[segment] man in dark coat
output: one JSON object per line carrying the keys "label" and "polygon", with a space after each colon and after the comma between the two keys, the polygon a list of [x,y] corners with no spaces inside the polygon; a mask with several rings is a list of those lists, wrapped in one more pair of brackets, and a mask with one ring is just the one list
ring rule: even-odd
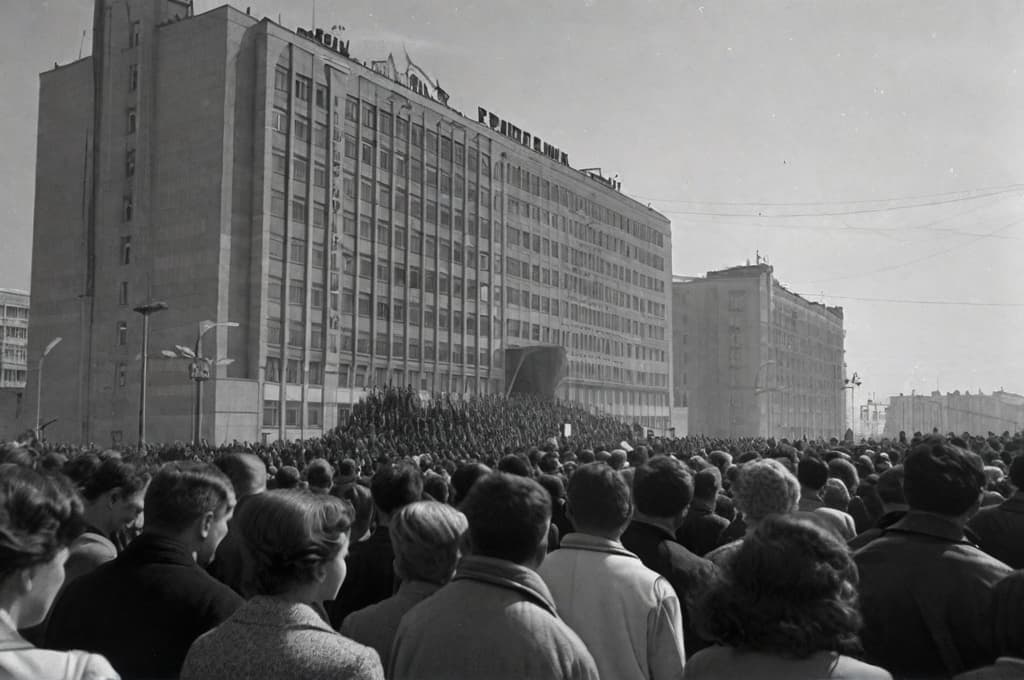
{"label": "man in dark coat", "polygon": [[1024,569],[1024,455],[1018,455],[1011,463],[1009,473],[1010,480],[1016,490],[1009,498],[999,504],[981,509],[970,521],[968,526],[975,533],[979,547],[992,556],[1004,562],[1014,569]]}
{"label": "man in dark coat", "polygon": [[715,513],[716,500],[720,491],[720,474],[716,468],[710,467],[696,473],[693,477],[694,490],[693,497],[684,520],[676,535],[678,542],[696,555],[703,556],[718,546],[720,537],[731,521]]}
{"label": "man in dark coat", "polygon": [[990,630],[993,587],[1012,570],[976,547],[965,538],[964,529],[969,518],[977,511],[986,482],[981,459],[974,453],[960,448],[939,437],[930,437],[917,445],[905,459],[903,489],[909,509],[905,516],[885,529],[881,536],[857,551],[854,557],[860,577],[860,600],[864,623],[861,637],[866,661],[888,669],[897,677],[947,677],[993,662],[997,656]]}
{"label": "man in dark coat", "polygon": [[658,456],[636,470],[633,487],[634,517],[620,539],[624,547],[638,556],[646,567],[665,577],[674,588],[683,608],[684,644],[688,658],[710,644],[699,637],[694,626],[695,599],[714,576],[716,569],[712,563],[692,553],[675,540],[675,534],[683,522],[693,494],[693,483],[689,472],[682,463],[673,457]]}
{"label": "man in dark coat", "polygon": [[229,478],[211,464],[177,462],[164,465],[151,482],[145,497],[145,525],[142,533],[116,559],[73,581],[54,604],[45,646],[61,650],[80,649],[105,655],[124,680],[177,678],[191,642],[229,617],[243,601],[240,596],[208,574],[200,565],[208,565],[225,534],[236,501]]}

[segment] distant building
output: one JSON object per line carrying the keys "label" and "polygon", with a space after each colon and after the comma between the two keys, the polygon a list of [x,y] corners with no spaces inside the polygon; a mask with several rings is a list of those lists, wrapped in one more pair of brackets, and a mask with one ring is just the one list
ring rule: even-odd
{"label": "distant building", "polygon": [[989,432],[1000,433],[1005,431],[1014,432],[1024,430],[1024,396],[1000,390],[990,394],[954,391],[946,394],[934,391],[930,394],[897,395],[889,398],[889,404],[886,409],[884,435],[888,437],[896,437],[902,431],[909,436],[916,432],[929,433],[935,430],[943,434],[951,432],[984,435]]}
{"label": "distant building", "polygon": [[23,410],[23,397],[26,386],[28,369],[28,337],[30,302],[29,292],[18,290],[0,288],[0,439],[11,438],[20,433]]}
{"label": "distant building", "polygon": [[771,436],[794,439],[842,436],[844,429],[844,337],[842,308],[809,301],[787,289],[773,277],[773,267],[763,263],[709,272],[705,277],[676,277],[673,281],[673,408],[687,408],[689,433],[720,437]]}
{"label": "distant building", "polygon": [[865,404],[861,404],[859,408],[860,413],[857,427],[855,433],[856,437],[861,438],[877,438],[883,435],[885,426],[886,406],[884,403],[869,399]]}
{"label": "distant building", "polygon": [[347,43],[321,30],[292,30],[225,5],[193,17],[190,4],[175,0],[96,0],[93,55],[41,75],[33,265],[33,357],[49,337],[62,336],[65,343],[47,359],[46,375],[64,376],[50,439],[133,443],[138,423],[143,322],[134,307],[160,300],[170,307],[151,316],[147,435],[152,442],[191,438],[194,389],[187,362],[159,356],[179,344],[193,349],[203,320],[221,323],[202,340],[201,355],[227,361],[210,370],[203,397],[202,437],[213,442],[314,437],[336,426],[370,386],[407,385],[419,390],[463,394],[545,393],[663,432],[669,428],[671,233],[668,219],[627,196],[598,169],[573,169],[565,152],[483,107],[465,116],[448,105],[448,92],[406,56],[366,63],[349,57]]}

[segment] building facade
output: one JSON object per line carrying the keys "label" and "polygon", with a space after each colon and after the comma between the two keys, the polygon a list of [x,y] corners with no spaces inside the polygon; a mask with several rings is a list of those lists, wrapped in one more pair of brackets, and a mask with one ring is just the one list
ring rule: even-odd
{"label": "building facade", "polygon": [[902,431],[909,436],[916,432],[929,433],[936,429],[941,434],[967,432],[973,435],[984,435],[989,432],[1000,433],[1008,431],[1012,433],[1024,430],[1024,396],[1009,392],[999,391],[986,395],[980,391],[975,394],[957,391],[945,394],[935,391],[930,394],[918,394],[891,396],[885,412],[884,436],[894,438]]}
{"label": "building facade", "polygon": [[705,277],[675,277],[673,288],[674,407],[687,409],[689,433],[720,437],[770,436],[791,438],[842,436],[844,422],[844,337],[842,309],[812,302],[786,289],[774,277],[771,265],[756,264],[709,272]]}
{"label": "building facade", "polygon": [[8,439],[17,436],[25,428],[24,419],[24,395],[28,373],[28,334],[30,301],[28,292],[14,289],[0,289],[0,438]]}
{"label": "building facade", "polygon": [[[186,4],[170,0],[127,0],[128,13],[97,0],[94,56],[42,75],[33,282],[43,304],[33,320],[34,339],[63,333],[76,349],[63,396],[60,439],[128,440],[137,427],[143,323],[134,306],[165,301],[169,309],[150,315],[147,438],[156,441],[189,438],[195,391],[186,362],[156,357],[180,344],[220,363],[204,386],[202,436],[213,441],[312,437],[335,426],[369,386],[406,385],[428,392],[487,394],[514,392],[529,348],[550,349],[565,377],[549,382],[555,395],[663,432],[669,426],[670,226],[666,218],[626,197],[598,171],[573,170],[563,151],[481,107],[469,118],[448,106],[448,94],[409,59],[400,69],[392,57],[367,64],[348,57],[348,45],[319,30],[293,31],[226,6],[192,17]],[[204,334],[204,320],[220,324]]]}

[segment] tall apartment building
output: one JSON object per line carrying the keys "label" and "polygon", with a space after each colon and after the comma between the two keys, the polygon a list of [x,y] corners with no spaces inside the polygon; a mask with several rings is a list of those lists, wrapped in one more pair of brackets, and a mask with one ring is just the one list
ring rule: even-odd
{"label": "tall apartment building", "polygon": [[[291,30],[225,6],[197,16],[177,0],[96,0],[93,56],[41,76],[33,280],[33,351],[48,337],[61,334],[69,346],[59,357],[67,382],[58,396],[61,421],[48,432],[53,439],[132,441],[138,418],[143,319],[132,308],[154,301],[167,302],[168,310],[150,314],[150,358],[182,344],[211,359],[231,359],[213,367],[203,400],[202,435],[209,440],[294,438],[317,435],[338,423],[367,386],[392,383],[455,393],[499,393],[528,389],[554,394],[659,430],[668,427],[670,381],[669,325],[670,229],[668,219],[626,197],[598,171],[573,170],[565,152],[482,107],[467,118],[449,106],[446,92],[412,62],[399,68],[392,57],[367,64],[349,57],[347,44],[320,30]],[[194,389],[184,360],[149,359],[148,439],[157,441],[189,438]],[[204,320],[220,323],[198,341]]]}
{"label": "tall apartment building", "polygon": [[0,288],[0,389],[24,390],[26,384],[28,368],[28,337],[30,301],[28,292],[12,289]]}
{"label": "tall apartment building", "polygon": [[673,283],[674,407],[687,408],[689,433],[721,437],[770,436],[791,438],[842,436],[844,423],[844,337],[842,309],[812,302],[786,289],[773,275],[774,267],[761,263],[708,272],[705,277],[677,277]]}

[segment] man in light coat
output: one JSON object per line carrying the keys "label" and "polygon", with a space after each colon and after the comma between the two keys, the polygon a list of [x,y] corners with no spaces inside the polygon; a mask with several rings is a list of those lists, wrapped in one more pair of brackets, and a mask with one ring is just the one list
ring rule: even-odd
{"label": "man in light coat", "polygon": [[590,463],[579,468],[570,481],[568,491],[568,515],[577,531],[563,538],[560,549],[550,554],[538,571],[553,595],[559,614],[582,639],[594,656],[601,677],[623,680],[655,680],[680,678],[683,670],[685,655],[680,602],[673,588],[666,579],[644,565],[640,558],[623,547],[619,539],[630,520],[633,511],[628,484],[613,468],[602,463]]}

